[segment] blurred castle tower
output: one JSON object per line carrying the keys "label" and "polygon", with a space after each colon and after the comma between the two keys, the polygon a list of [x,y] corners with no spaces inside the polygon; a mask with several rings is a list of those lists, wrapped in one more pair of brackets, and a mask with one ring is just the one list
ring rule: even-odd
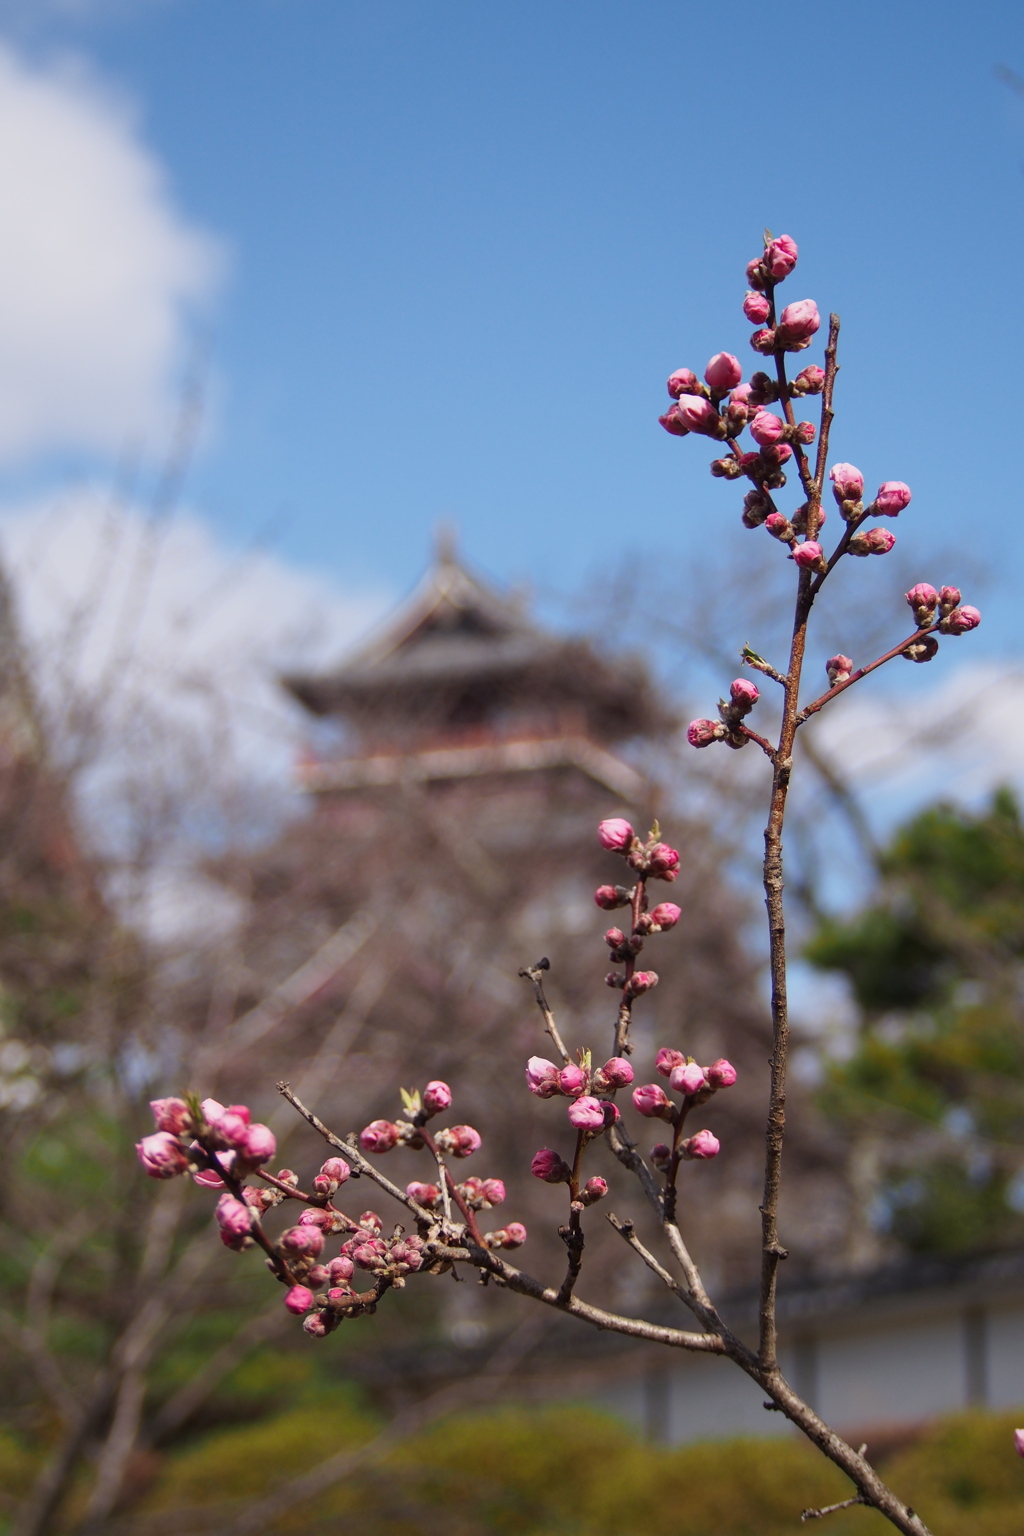
{"label": "blurred castle tower", "polygon": [[[445,539],[421,585],[379,633],[335,670],[286,677],[283,684],[311,715],[320,745],[299,767],[312,807],[248,871],[254,921],[245,955],[253,1001],[315,952],[316,994],[292,1014],[287,1034],[274,1046],[286,1071],[299,1059],[321,1113],[344,1126],[394,1112],[396,1084],[440,1076],[450,1082],[467,1114],[486,1124],[496,1166],[512,1174],[516,1211],[545,1230],[548,1196],[522,1163],[522,1139],[552,1135],[549,1108],[522,1088],[523,1061],[545,1045],[531,996],[517,972],[550,956],[549,993],[570,1046],[610,1047],[616,1001],[605,985],[607,920],[592,900],[596,885],[622,878],[621,860],[599,847],[595,826],[604,815],[625,813],[644,832],[658,808],[659,787],[642,770],[676,724],[640,662],[603,656],[586,639],[556,636],[539,626],[518,603],[468,573]],[[743,1201],[736,1221],[721,1218],[726,1189],[759,1181],[766,1026],[755,966],[741,942],[746,912],[722,877],[722,855],[707,832],[668,808],[665,833],[683,855],[677,883],[660,889],[685,912],[677,931],[651,940],[643,958],[661,977],[635,1018],[637,1071],[649,1074],[656,1047],[670,1043],[706,1060],[726,1054],[742,1072],[739,1086],[715,1105],[714,1127],[730,1145],[730,1156],[694,1180],[693,1216],[721,1274],[739,1274],[756,1250],[756,1202]],[[828,1223],[817,1200],[806,1203],[815,1245]]]}
{"label": "blurred castle tower", "polygon": [[425,786],[468,809],[468,801],[488,802],[501,821],[528,815],[556,789],[559,798],[592,814],[593,805],[649,802],[650,785],[617,750],[625,742],[652,738],[666,730],[671,720],[641,667],[603,660],[585,640],[555,637],[530,620],[522,604],[481,583],[457,560],[450,537],[439,538],[435,561],[416,591],[381,632],[337,670],[326,674],[289,676],[284,681],[291,693],[314,715],[338,723],[344,744],[339,752],[308,758],[299,766],[301,783],[338,817],[355,796],[364,805],[368,792]]}

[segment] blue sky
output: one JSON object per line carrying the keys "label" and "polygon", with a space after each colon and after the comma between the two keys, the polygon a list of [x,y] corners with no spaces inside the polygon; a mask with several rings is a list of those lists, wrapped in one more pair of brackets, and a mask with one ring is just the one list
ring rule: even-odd
{"label": "blue sky", "polygon": [[[1024,239],[1024,106],[993,75],[999,63],[1024,71],[1024,26],[1018,5],[792,4],[772,13],[671,3],[516,4],[356,4],[338,0],[173,0],[45,6],[0,10],[7,37],[22,58],[47,67],[70,51],[135,105],[134,133],[166,172],[168,202],[227,252],[217,295],[202,308],[214,379],[212,419],[189,481],[189,499],[230,544],[270,534],[283,557],[347,587],[404,588],[416,577],[437,519],[456,519],[468,554],[487,570],[552,591],[573,590],[595,565],[686,563],[736,528],[739,494],[708,476],[706,445],[668,439],[657,426],[667,372],[725,347],[753,360],[742,315],[743,267],[766,223],[799,239],[803,257],[789,289],[842,313],[844,370],[834,448],[873,479],[906,478],[916,499],[896,530],[907,547],[966,542],[1000,572],[976,651],[1007,647],[1021,556],[1015,379]],[[113,457],[60,441],[8,458],[3,485],[9,497],[107,466]]]}

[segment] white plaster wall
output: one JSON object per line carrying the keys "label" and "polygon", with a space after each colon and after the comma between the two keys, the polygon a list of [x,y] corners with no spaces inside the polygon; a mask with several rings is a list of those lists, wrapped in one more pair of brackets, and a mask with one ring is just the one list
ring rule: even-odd
{"label": "white plaster wall", "polygon": [[903,1323],[843,1336],[826,1336],[820,1340],[818,1356],[819,1413],[837,1427],[918,1421],[965,1406],[962,1323],[959,1312],[942,1318]]}
{"label": "white plaster wall", "polygon": [[1024,1305],[1010,1307],[992,1307],[988,1313],[986,1335],[987,1351],[988,1399],[992,1407],[1009,1407],[1024,1403]]}

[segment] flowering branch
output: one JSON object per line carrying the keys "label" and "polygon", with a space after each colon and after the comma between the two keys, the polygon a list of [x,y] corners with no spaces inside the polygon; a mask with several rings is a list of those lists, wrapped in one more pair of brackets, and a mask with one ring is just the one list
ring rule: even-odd
{"label": "flowering branch", "polygon": [[[683,914],[676,902],[650,900],[652,881],[675,882],[681,859],[655,825],[643,837],[622,817],[608,817],[597,829],[601,846],[625,862],[624,882],[599,885],[594,898],[600,910],[624,914],[604,935],[612,964],[605,983],[619,994],[612,1030],[613,1055],[596,1069],[589,1047],[569,1053],[544,992],[547,958],[524,970],[558,1061],[533,1055],[526,1066],[526,1088],[540,1100],[563,1100],[574,1143],[571,1162],[548,1146],[534,1153],[530,1171],[545,1184],[565,1186],[566,1216],[558,1231],[568,1254],[564,1277],[557,1287],[537,1279],[502,1257],[527,1241],[526,1227],[515,1221],[485,1232],[479,1217],[506,1200],[501,1178],[456,1178],[451,1165],[480,1151],[482,1136],[469,1124],[427,1129],[453,1103],[449,1086],[435,1079],[420,1090],[401,1090],[402,1117],[377,1120],[340,1139],[282,1082],[280,1092],[333,1149],[305,1194],[292,1170],[263,1171],[276,1148],[268,1127],[251,1124],[248,1108],[190,1097],[154,1101],[157,1131],[139,1144],[139,1156],[154,1178],[191,1173],[198,1184],[221,1190],[215,1215],[225,1245],[237,1251],[259,1245],[277,1279],[288,1287],[284,1303],[311,1337],[323,1338],[348,1317],[370,1313],[410,1276],[442,1274],[462,1264],[493,1283],[602,1329],[687,1350],[725,1356],[755,1381],[777,1408],[850,1477],[857,1493],[842,1504],[803,1512],[806,1520],[861,1502],[875,1509],[905,1536],[929,1536],[924,1522],[892,1493],[864,1457],[832,1431],[786,1381],[778,1364],[776,1307],[779,1266],[787,1256],[779,1225],[789,1026],[788,1020],[782,837],[798,728],[840,693],[899,654],[918,663],[933,659],[941,636],[965,634],[981,621],[955,588],[917,584],[907,595],[917,626],[914,634],[862,668],[840,654],[825,661],[829,690],[801,709],[800,694],[810,612],[828,574],[842,558],[887,554],[896,536],[867,520],[898,517],[912,499],[904,482],[886,481],[865,505],[863,475],[849,463],[827,464],[837,371],[838,317],[831,315],[824,367],[808,364],[790,379],[787,358],[808,348],[821,324],[815,301],[802,299],[778,309],[775,291],[797,266],[796,242],[766,234],[763,254],[749,264],[744,314],[758,328],[750,339],[756,353],[773,360],[773,373],[755,371],[747,383],[737,357],[719,352],[709,362],[702,382],[687,368],[668,378],[671,405],[660,422],[672,436],[707,436],[729,450],[710,465],[715,478],[748,481],[741,519],[747,528],[764,527],[792,561],[796,576],[790,650],[785,672],[745,645],[742,660],[783,688],[782,721],[775,744],[746,724],[760,694],[749,678],[734,679],[715,719],[692,721],[686,737],[698,749],[721,741],[736,751],[755,742],[772,765],[763,875],[769,934],[772,1032],[761,1221],[758,1343],[755,1350],[730,1330],[709,1296],[678,1221],[680,1179],[700,1176],[683,1168],[719,1156],[722,1144],[708,1127],[690,1132],[692,1114],[736,1083],[736,1069],[723,1058],[705,1067],[676,1047],[661,1047],[653,1064],[660,1081],[634,1084],[632,1018],[635,1003],[658,984],[658,973],[637,964],[646,946],[677,926]],[[603,1142],[638,1183],[660,1225],[667,1264],[638,1239],[632,1219],[607,1218],[626,1244],[696,1318],[702,1331],[682,1330],[609,1311],[580,1298],[588,1209],[609,1194],[607,1179],[589,1171],[589,1161]],[[349,1217],[334,1202],[339,1189],[362,1176],[399,1204],[414,1233],[397,1224],[389,1237],[375,1211]],[[373,1160],[399,1146],[429,1154],[438,1182],[411,1182],[404,1191],[377,1171]],[[644,1159],[622,1118],[616,1095],[629,1086],[635,1114],[665,1123],[664,1136]],[[821,548],[826,471],[844,528],[830,557]],[[306,1205],[298,1223],[270,1239],[260,1217],[289,1199]],[[793,459],[803,500],[787,516],[777,504]],[[819,423],[797,420],[796,401],[820,393]],[[357,1268],[370,1274],[370,1289],[358,1293],[352,1283]],[[336,1257],[325,1259],[326,1240],[343,1237]],[[749,427],[753,449],[739,442]],[[813,470],[808,449],[817,440]]]}

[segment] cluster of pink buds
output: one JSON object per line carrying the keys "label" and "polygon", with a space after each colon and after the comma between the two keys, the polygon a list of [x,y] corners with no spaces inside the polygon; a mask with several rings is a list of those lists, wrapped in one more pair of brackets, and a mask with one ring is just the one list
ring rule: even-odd
{"label": "cluster of pink buds", "polygon": [[697,719],[691,722],[687,730],[687,739],[690,745],[699,748],[705,747],[717,741],[724,741],[730,746],[736,749],[743,747],[750,738],[742,724],[743,719],[748,715],[760,697],[759,690],[749,679],[735,679],[731,685],[729,700],[719,700],[719,720]]}
{"label": "cluster of pink buds", "polygon": [[[360,1146],[365,1153],[382,1154],[401,1144],[417,1151],[426,1144],[422,1132],[427,1121],[450,1107],[452,1100],[451,1088],[443,1081],[433,1080],[427,1084],[424,1092],[401,1090],[404,1112],[411,1118],[392,1121],[381,1119],[373,1121],[360,1132]],[[458,1156],[468,1156],[480,1146],[480,1137],[471,1127],[457,1127],[450,1131],[437,1133],[447,1138],[455,1137],[454,1143],[444,1148]]]}
{"label": "cluster of pink buds", "polygon": [[[372,1312],[385,1288],[402,1288],[407,1275],[423,1270],[438,1272],[446,1266],[429,1255],[428,1245],[439,1233],[447,1239],[466,1237],[486,1248],[516,1248],[526,1241],[526,1227],[514,1221],[494,1232],[480,1233],[475,1214],[504,1203],[506,1191],[501,1179],[472,1177],[455,1184],[442,1161],[443,1155],[465,1159],[481,1147],[481,1136],[471,1125],[455,1125],[430,1134],[428,1121],[452,1105],[449,1085],[435,1079],[422,1092],[401,1090],[403,1109],[410,1119],[373,1121],[358,1137],[363,1151],[380,1154],[400,1145],[431,1150],[445,1184],[410,1182],[405,1193],[420,1232],[407,1236],[400,1225],[387,1238],[380,1216],[369,1210],[352,1219],[331,1202],[353,1175],[350,1160],[343,1156],[328,1156],[313,1179],[310,1194],[300,1191],[298,1176],[289,1168],[272,1175],[261,1169],[277,1148],[268,1127],[253,1123],[247,1107],[191,1097],[159,1100],[152,1104],[157,1131],[140,1142],[136,1151],[147,1172],[158,1179],[191,1172],[198,1184],[221,1191],[213,1216],[223,1243],[238,1253],[260,1245],[275,1276],[286,1285],[285,1308],[304,1319],[303,1328],[312,1337],[326,1337],[344,1318]],[[304,1206],[297,1222],[271,1241],[261,1226],[266,1213],[290,1199]],[[359,1269],[373,1278],[372,1289],[359,1294],[350,1283]],[[329,1239],[341,1235],[340,1250],[331,1257],[324,1251]],[[465,1226],[451,1226],[450,1204],[457,1207]],[[263,1183],[256,1185],[243,1182],[253,1172]]]}
{"label": "cluster of pink buds", "polygon": [[706,1102],[719,1089],[731,1087],[737,1080],[736,1069],[724,1057],[703,1068],[691,1058],[672,1048],[661,1048],[655,1062],[657,1072],[668,1079],[670,1088],[681,1095],[681,1104],[674,1103],[659,1083],[640,1085],[633,1092],[634,1107],[646,1118],[658,1118],[670,1123],[676,1130],[674,1149],[660,1142],[652,1149],[651,1158],[655,1166],[666,1172],[678,1160],[706,1160],[718,1155],[720,1142],[709,1130],[703,1130],[687,1138],[680,1135],[685,1120],[691,1109]]}
{"label": "cluster of pink buds", "polygon": [[605,977],[608,986],[622,990],[627,1001],[657,986],[657,972],[636,969],[636,958],[642,950],[647,936],[669,930],[679,922],[682,914],[678,905],[668,901],[659,903],[648,911],[647,882],[652,879],[673,883],[677,878],[680,859],[679,852],[662,841],[657,823],[642,841],[627,820],[618,817],[606,819],[598,825],[598,838],[603,848],[621,855],[637,876],[633,886],[602,884],[595,892],[595,903],[604,910],[631,908],[632,923],[628,933],[619,927],[609,928],[604,936],[614,962],[624,966],[624,970],[611,972]]}
{"label": "cluster of pink buds", "polygon": [[276,1140],[266,1124],[252,1123],[249,1108],[243,1105],[224,1106],[211,1098],[199,1103],[179,1098],[153,1100],[150,1104],[157,1130],[137,1143],[136,1151],[143,1168],[151,1177],[163,1179],[190,1172],[205,1186],[224,1189],[224,1173],[242,1178],[272,1159],[276,1149]]}
{"label": "cluster of pink buds", "polygon": [[[746,477],[756,488],[745,497],[743,519],[748,527],[760,526],[775,509],[771,493],[787,484],[783,466],[792,458],[794,447],[800,452],[816,439],[816,426],[810,421],[794,421],[789,401],[822,391],[826,374],[818,365],[808,365],[782,390],[779,383],[762,370],[755,371],[748,382],[742,381],[742,366],[733,354],[722,352],[709,360],[702,384],[691,369],[676,369],[667,382],[673,404],[658,420],[672,436],[704,435],[726,443],[729,452],[711,462],[712,475],[730,480]],[[800,300],[789,305],[776,317],[774,290],[794,269],[798,254],[796,243],[787,235],[774,238],[767,236],[763,255],[748,264],[747,275],[751,286],[742,304],[745,317],[758,327],[750,339],[755,352],[771,356],[805,350],[820,327],[820,315],[813,300]],[[737,440],[748,427],[755,447],[745,450]],[[781,416],[765,408],[781,399],[785,409]]]}
{"label": "cluster of pink buds", "polygon": [[[592,1073],[589,1052],[581,1052],[579,1063],[569,1063],[561,1068],[547,1059],[535,1056],[529,1059],[526,1069],[526,1081],[531,1094],[544,1099],[561,1096],[571,1099],[566,1111],[570,1124],[579,1131],[595,1135],[618,1120],[619,1112],[613,1101],[596,1097],[631,1084],[634,1076],[631,1064],[623,1057],[613,1057]],[[547,1179],[547,1174],[537,1172],[536,1176]]]}
{"label": "cluster of pink buds", "polygon": [[906,647],[902,653],[907,659],[920,663],[930,661],[937,653],[939,647],[933,631],[950,636],[959,636],[977,628],[981,621],[980,610],[970,605],[962,604],[960,590],[951,586],[945,586],[938,590],[928,583],[918,583],[905,594],[919,630],[927,632]]}

